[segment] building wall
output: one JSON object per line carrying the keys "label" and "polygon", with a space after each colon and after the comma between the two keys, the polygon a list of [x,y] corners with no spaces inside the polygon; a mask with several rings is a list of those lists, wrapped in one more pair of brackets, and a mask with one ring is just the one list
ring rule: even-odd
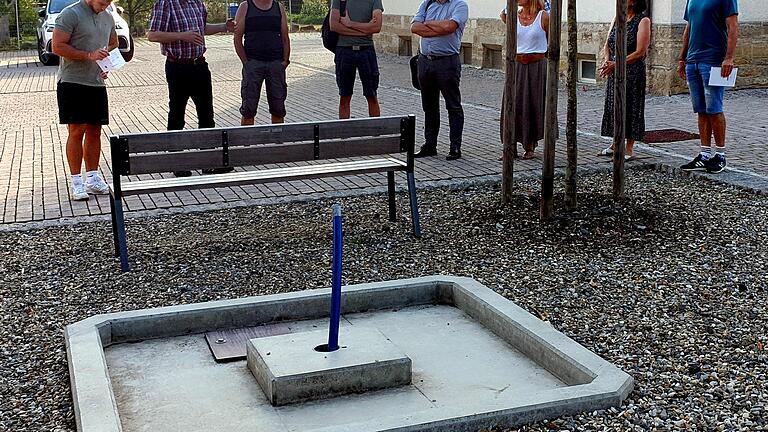
{"label": "building wall", "polygon": [[[687,91],[685,83],[677,77],[676,68],[684,26],[683,16],[686,0],[652,0],[653,31],[651,45],[647,60],[648,68],[648,90],[653,94],[673,94]],[[768,87],[768,8],[763,7],[766,0],[740,0],[740,37],[735,60],[739,69],[738,88]],[[493,0],[469,0],[470,16],[462,41],[462,61],[466,64],[487,68],[504,68],[505,27],[497,17],[505,2]],[[409,32],[411,18],[419,3],[412,0],[384,0],[385,13],[382,33],[376,37],[378,50],[403,55],[412,55],[418,52],[418,37]],[[578,0],[579,38],[579,59],[599,61],[613,15],[612,0]],[[563,61],[560,68],[565,72],[565,58],[567,47],[567,37],[564,25],[562,40]]]}

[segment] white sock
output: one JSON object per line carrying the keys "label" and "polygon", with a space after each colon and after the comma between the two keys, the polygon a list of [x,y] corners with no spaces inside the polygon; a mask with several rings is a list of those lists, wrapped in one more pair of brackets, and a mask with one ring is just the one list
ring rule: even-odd
{"label": "white sock", "polygon": [[82,186],[83,182],[83,178],[82,178],[81,174],[73,174],[71,177],[72,185],[75,186]]}
{"label": "white sock", "polygon": [[98,177],[98,171],[94,170],[92,171],[87,171],[86,174],[86,182],[90,182],[89,183],[93,181],[95,177]]}
{"label": "white sock", "polygon": [[711,147],[700,146],[700,155],[703,160],[708,160],[711,156]]}
{"label": "white sock", "polygon": [[726,149],[724,146],[722,147],[716,147],[715,154],[720,156],[725,157]]}

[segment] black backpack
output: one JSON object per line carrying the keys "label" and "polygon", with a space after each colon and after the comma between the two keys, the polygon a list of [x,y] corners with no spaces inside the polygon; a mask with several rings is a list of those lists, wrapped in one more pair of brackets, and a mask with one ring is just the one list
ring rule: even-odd
{"label": "black backpack", "polygon": [[[323,23],[321,31],[321,35],[324,47],[330,51],[335,53],[339,38],[339,34],[330,30],[330,16],[332,8],[329,8],[329,11]],[[340,0],[340,6],[339,11],[341,16],[344,16],[346,12],[346,6],[347,0]]]}

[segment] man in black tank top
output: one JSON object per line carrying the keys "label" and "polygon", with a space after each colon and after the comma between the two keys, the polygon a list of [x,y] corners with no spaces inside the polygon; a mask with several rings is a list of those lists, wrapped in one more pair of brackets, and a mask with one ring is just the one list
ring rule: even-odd
{"label": "man in black tank top", "polygon": [[234,40],[235,51],[243,64],[241,92],[242,104],[239,110],[242,116],[241,125],[253,125],[259,102],[262,85],[266,80],[266,92],[272,123],[283,123],[286,114],[285,101],[287,96],[286,69],[290,61],[290,43],[287,19],[283,6],[275,0],[247,0],[240,4],[235,17],[236,25]]}

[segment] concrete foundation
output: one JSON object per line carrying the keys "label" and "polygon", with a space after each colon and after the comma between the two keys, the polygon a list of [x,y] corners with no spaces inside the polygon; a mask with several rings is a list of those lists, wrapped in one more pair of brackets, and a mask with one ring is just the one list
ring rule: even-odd
{"label": "concrete foundation", "polygon": [[327,328],[329,289],[96,316],[67,327],[66,338],[76,420],[79,432],[107,432],[157,430],[186,432],[220,430],[318,431],[475,431],[500,425],[516,426],[535,421],[620,405],[632,389],[633,378],[489,289],[470,279],[439,276],[344,287],[342,297],[343,327],[375,329],[412,360],[412,383],[404,386],[276,407],[270,404],[244,361],[216,364],[203,337],[206,331],[253,326],[284,320],[295,334]]}
{"label": "concrete foundation", "polygon": [[340,330],[340,348],[332,352],[325,352],[315,348],[327,344],[328,332],[324,330],[276,336],[249,340],[247,344],[247,364],[271,404],[277,406],[312,400],[401,386],[411,384],[411,360],[380,332],[372,328],[352,326]]}

